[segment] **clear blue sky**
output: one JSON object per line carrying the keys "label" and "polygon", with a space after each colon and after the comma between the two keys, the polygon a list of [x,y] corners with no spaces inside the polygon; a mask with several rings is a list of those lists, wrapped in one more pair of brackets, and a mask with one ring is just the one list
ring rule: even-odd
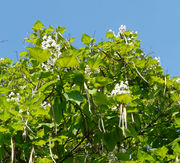
{"label": "clear blue sky", "polygon": [[0,44],[0,58],[10,57],[12,59],[16,61],[16,51],[19,52],[23,51],[25,46],[24,39],[28,33],[32,32],[31,28],[37,19],[43,22],[45,26],[51,25],[55,27],[59,25],[68,28],[64,35],[66,37],[70,36],[76,38],[74,46],[78,47],[82,46],[80,41],[83,32],[93,36],[95,35],[97,41],[105,40],[105,32],[111,29],[117,32],[120,25],[126,25],[128,29],[138,31],[139,37],[141,41],[141,47],[146,53],[150,52],[152,57],[159,56],[161,59],[161,63],[166,73],[170,73],[171,77],[176,76],[180,76],[180,4],[180,0],[101,0],[28,0],[0,0],[0,40],[8,40],[8,41]]}

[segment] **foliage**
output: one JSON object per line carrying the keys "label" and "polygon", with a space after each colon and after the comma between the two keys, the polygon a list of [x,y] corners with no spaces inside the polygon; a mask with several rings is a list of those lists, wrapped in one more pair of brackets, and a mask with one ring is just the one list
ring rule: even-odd
{"label": "foliage", "polygon": [[58,26],[55,30],[51,25],[47,28],[38,20],[33,28],[33,33],[25,40],[32,45],[25,51],[20,53],[21,58],[15,64],[8,58],[0,60],[0,159],[3,163],[11,161],[22,162],[35,162],[39,163],[48,162],[137,162],[178,162],[178,158],[180,153],[180,140],[179,136],[180,118],[180,79],[176,78],[170,79],[170,74],[163,74],[163,70],[158,61],[150,56],[144,54],[140,47],[140,41],[136,39],[138,34],[128,31],[122,25],[117,36],[111,31],[107,32],[106,37],[110,40],[97,43],[95,43],[95,39],[84,33],[81,39],[85,46],[79,49],[72,46],[73,38],[67,40],[62,36],[66,28]]}

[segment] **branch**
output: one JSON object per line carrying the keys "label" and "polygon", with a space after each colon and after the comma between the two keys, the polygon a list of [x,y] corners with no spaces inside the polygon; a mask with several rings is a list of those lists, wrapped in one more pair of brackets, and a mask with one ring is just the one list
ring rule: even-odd
{"label": "branch", "polygon": [[103,52],[106,56],[106,57],[110,58],[113,62],[117,62],[121,60],[117,60],[115,59],[110,57],[106,52],[101,49],[97,47],[99,50]]}
{"label": "branch", "polygon": [[73,153],[82,143],[86,137],[85,135],[80,142],[73,148],[71,149],[69,153],[65,156],[64,157],[60,162],[62,162],[63,163],[66,159],[72,155],[72,151]]}

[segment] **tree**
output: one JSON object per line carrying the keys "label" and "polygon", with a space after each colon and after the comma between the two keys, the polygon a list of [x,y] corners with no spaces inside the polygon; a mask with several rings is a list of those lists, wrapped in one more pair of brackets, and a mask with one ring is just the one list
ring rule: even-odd
{"label": "tree", "polygon": [[79,49],[77,49],[70,44],[74,41],[74,37],[68,40],[64,39],[63,34],[66,28],[58,26],[55,30],[51,25],[47,28],[38,20],[33,27],[33,33],[25,40],[32,45],[26,48],[26,51],[20,53],[20,58],[15,64],[8,58],[0,59],[0,141],[0,158],[1,162],[47,162],[130,162],[178,162],[180,150],[179,142],[180,112],[180,78],[176,77],[170,79],[170,74],[163,74],[163,70],[158,59],[144,54],[140,47],[140,41],[136,39],[138,35],[126,29],[125,26],[121,26],[117,36],[111,30],[105,34],[109,40],[95,44],[95,39],[84,33],[81,39],[85,46]]}

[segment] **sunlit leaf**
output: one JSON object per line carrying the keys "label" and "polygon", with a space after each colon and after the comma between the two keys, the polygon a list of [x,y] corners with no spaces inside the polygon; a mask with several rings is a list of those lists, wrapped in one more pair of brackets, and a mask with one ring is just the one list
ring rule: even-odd
{"label": "sunlit leaf", "polygon": [[48,51],[50,50],[44,50],[40,48],[36,47],[27,47],[26,49],[30,50],[29,51],[30,56],[35,59],[40,63],[42,63],[48,60],[51,55],[52,54]]}

